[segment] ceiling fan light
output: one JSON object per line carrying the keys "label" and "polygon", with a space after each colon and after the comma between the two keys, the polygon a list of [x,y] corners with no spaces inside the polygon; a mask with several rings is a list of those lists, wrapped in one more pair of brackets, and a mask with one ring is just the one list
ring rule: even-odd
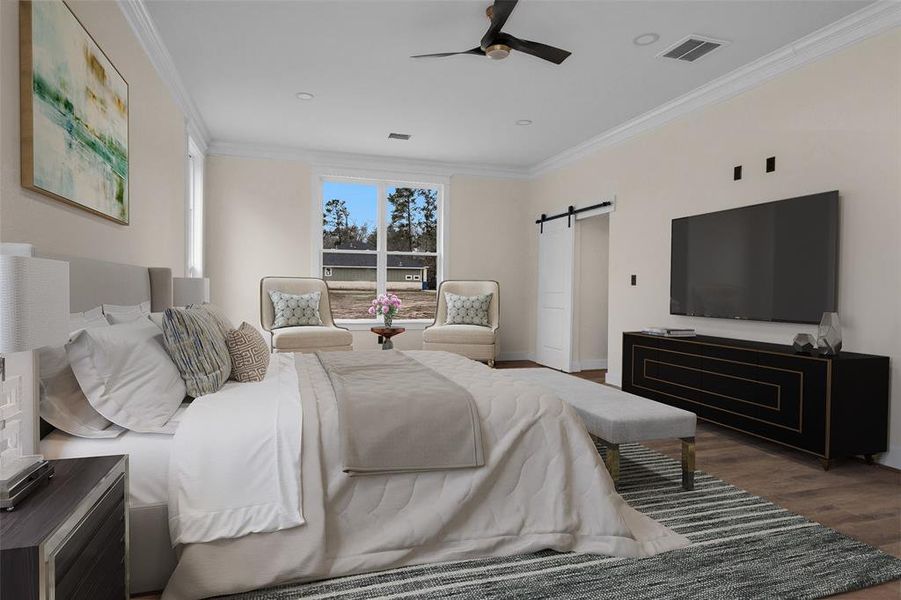
{"label": "ceiling fan light", "polygon": [[509,56],[511,49],[509,46],[502,44],[494,44],[485,49],[485,54],[492,59],[497,60],[501,60],[506,58]]}

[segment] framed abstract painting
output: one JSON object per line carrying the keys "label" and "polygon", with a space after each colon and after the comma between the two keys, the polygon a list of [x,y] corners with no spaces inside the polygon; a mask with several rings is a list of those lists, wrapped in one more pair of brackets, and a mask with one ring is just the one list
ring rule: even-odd
{"label": "framed abstract painting", "polygon": [[125,225],[129,218],[128,84],[66,4],[62,0],[20,1],[20,62],[21,160],[22,186]]}

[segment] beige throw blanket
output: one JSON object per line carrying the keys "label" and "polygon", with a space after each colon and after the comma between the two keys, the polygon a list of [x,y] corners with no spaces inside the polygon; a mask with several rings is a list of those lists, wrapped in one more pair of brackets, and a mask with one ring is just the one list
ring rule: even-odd
{"label": "beige throw blanket", "polygon": [[317,356],[330,379],[338,405],[339,431],[344,471],[351,475],[367,475],[481,467],[484,463],[479,415],[471,394],[459,385],[418,361],[399,352],[378,350],[357,352],[318,352]]}

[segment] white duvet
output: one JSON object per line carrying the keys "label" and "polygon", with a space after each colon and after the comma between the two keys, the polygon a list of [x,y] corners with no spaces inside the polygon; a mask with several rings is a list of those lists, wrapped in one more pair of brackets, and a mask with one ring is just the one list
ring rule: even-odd
{"label": "white duvet", "polygon": [[[468,389],[475,399],[481,420],[486,466],[477,469],[353,477],[342,472],[335,398],[328,379],[315,356],[297,355],[293,365],[281,355],[273,357],[269,379],[285,380],[284,371],[296,367],[302,411],[302,434],[292,438],[283,421],[289,413],[280,413],[275,424],[268,398],[263,398],[264,410],[250,410],[260,398],[242,400],[240,391],[220,404],[212,394],[190,409],[177,434],[170,475],[177,518],[200,517],[200,526],[182,522],[172,530],[182,544],[179,563],[164,593],[163,600],[199,598],[254,589],[288,581],[311,580],[422,563],[531,552],[546,548],[618,556],[646,556],[687,545],[689,541],[630,508],[618,495],[582,423],[571,408],[547,390],[515,380],[466,358],[439,352],[409,352],[411,356]],[[300,465],[294,464],[298,488],[290,490],[289,473],[278,461],[289,459],[275,446],[245,435],[233,436],[236,427],[245,427],[256,435],[301,440]],[[280,527],[274,520],[258,519],[248,502],[257,497],[264,505],[292,501],[302,524]],[[204,520],[209,502],[218,502],[226,517]],[[301,416],[297,413],[292,424],[301,431]],[[241,452],[240,444],[252,444],[252,452]],[[211,474],[204,469],[224,460]],[[243,490],[250,484],[266,492]],[[270,459],[278,464],[262,469]]]}

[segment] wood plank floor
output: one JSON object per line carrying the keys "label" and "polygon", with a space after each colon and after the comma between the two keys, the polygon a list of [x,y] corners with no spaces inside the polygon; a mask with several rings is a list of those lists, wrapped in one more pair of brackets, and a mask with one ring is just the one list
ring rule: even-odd
{"label": "wood plank floor", "polygon": [[[786,508],[901,558],[901,472],[853,460],[836,461],[831,470],[825,473],[816,458],[707,423],[699,423],[696,439],[697,447],[697,468]],[[893,582],[857,592],[833,596],[845,600],[901,600],[901,582]],[[646,445],[677,459],[681,450],[678,440],[646,443]],[[606,371],[584,371],[577,376],[598,383],[604,383]],[[524,368],[541,366],[528,361],[498,362],[497,368]],[[158,595],[142,596],[145,600],[155,600]]]}

